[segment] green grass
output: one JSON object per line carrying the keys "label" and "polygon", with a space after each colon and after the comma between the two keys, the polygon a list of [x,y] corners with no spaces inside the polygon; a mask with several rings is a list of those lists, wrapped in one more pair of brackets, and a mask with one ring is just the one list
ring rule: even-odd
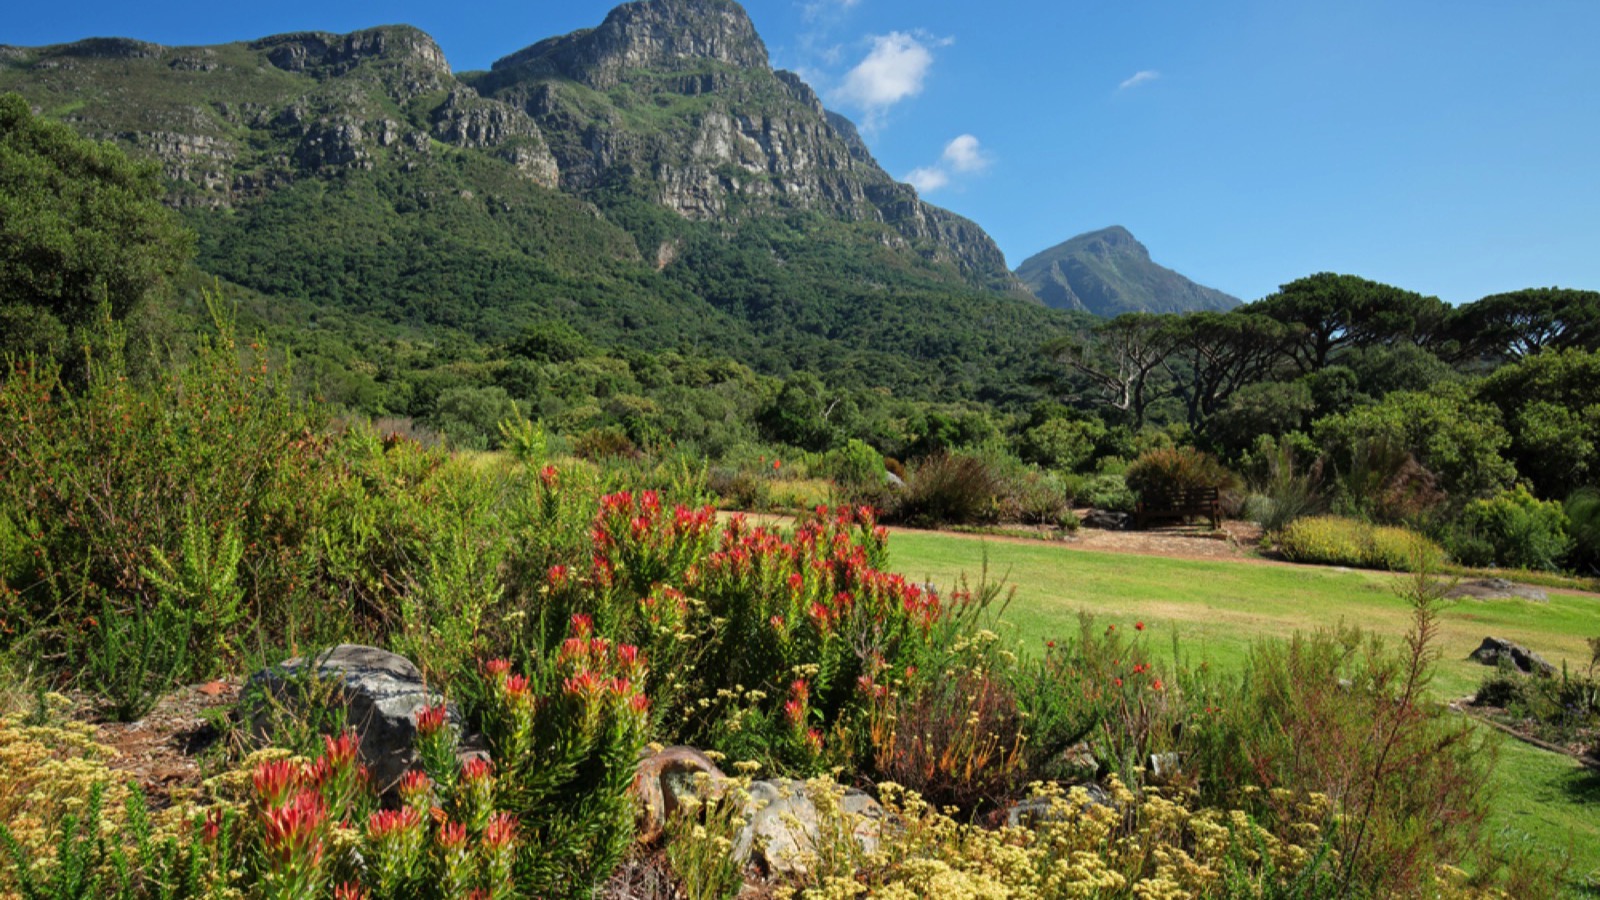
{"label": "green grass", "polygon": [[[1242,664],[1253,642],[1346,622],[1398,641],[1408,628],[1409,608],[1395,593],[1396,575],[1315,567],[1196,561],[1077,550],[1066,546],[921,532],[897,532],[890,541],[891,567],[911,577],[946,586],[965,573],[974,582],[987,563],[990,580],[1004,578],[1016,593],[1006,616],[1027,648],[1075,631],[1080,610],[1125,627],[1142,620],[1157,659],[1167,656],[1174,633],[1179,637],[1181,654],[1191,662],[1206,661],[1225,667]],[[1600,777],[1569,759],[1507,739],[1496,772],[1501,800],[1490,824],[1508,841],[1522,841],[1556,852],[1572,846],[1575,877],[1591,873],[1600,881]],[[1556,664],[1587,665],[1586,637],[1600,634],[1600,596],[1551,594],[1548,604],[1520,600],[1455,602],[1443,614],[1440,662],[1432,689],[1443,699],[1470,695],[1489,670],[1465,658],[1488,635],[1528,645]]]}

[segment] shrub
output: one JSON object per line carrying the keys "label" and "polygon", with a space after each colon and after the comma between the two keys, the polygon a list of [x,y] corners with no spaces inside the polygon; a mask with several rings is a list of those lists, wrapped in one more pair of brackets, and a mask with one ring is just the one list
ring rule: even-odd
{"label": "shrub", "polygon": [[998,500],[1006,487],[1001,476],[990,463],[978,456],[967,454],[939,454],[924,459],[911,474],[892,511],[894,518],[909,524],[932,526],[944,524],[983,524],[997,521],[999,514]]}
{"label": "shrub", "polygon": [[1527,569],[1556,569],[1572,545],[1565,531],[1566,515],[1559,501],[1538,501],[1521,485],[1490,498],[1472,501],[1466,505],[1450,534],[1449,541],[1452,554],[1460,563],[1475,566],[1493,565]]}
{"label": "shrub", "polygon": [[1098,766],[1136,787],[1143,780],[1145,764],[1152,754],[1171,751],[1182,705],[1170,690],[1171,680],[1162,678],[1152,667],[1144,638],[1144,622],[1120,628],[1115,623],[1101,627],[1091,615],[1080,614],[1078,635],[1048,641],[1042,658],[1025,661],[1017,670],[1017,693],[1028,722],[1027,762],[1031,778],[1060,779],[1082,776],[1080,760],[1067,754],[1080,741],[1086,742]]}
{"label": "shrub", "polygon": [[1137,500],[1132,489],[1128,487],[1124,476],[1117,474],[1097,474],[1084,479],[1077,492],[1077,499],[1091,507],[1097,509],[1129,513],[1134,511]]}
{"label": "shrub", "polygon": [[860,485],[870,487],[882,487],[886,474],[884,458],[873,447],[860,440],[852,438],[844,446],[830,451],[824,455],[820,469],[823,474],[846,486]]}
{"label": "shrub", "polygon": [[1258,822],[1282,822],[1295,815],[1289,806],[1305,797],[1323,795],[1334,799],[1342,821],[1331,837],[1340,873],[1340,896],[1421,896],[1441,863],[1457,863],[1491,853],[1481,830],[1490,806],[1487,775],[1494,756],[1491,736],[1462,717],[1452,716],[1426,696],[1438,650],[1441,586],[1422,574],[1401,589],[1413,611],[1413,623],[1403,645],[1393,650],[1355,628],[1297,636],[1287,643],[1261,643],[1240,675],[1222,679],[1205,670],[1184,676],[1184,689],[1193,710],[1183,738],[1185,757],[1205,803],[1240,797]]}
{"label": "shrub", "polygon": [[1090,460],[1098,442],[1106,436],[1105,426],[1097,420],[1073,420],[1062,417],[1048,419],[1023,433],[1018,447],[1022,458],[1047,468],[1071,471],[1078,469]]}
{"label": "shrub", "polygon": [[1321,461],[1315,461],[1308,467],[1298,464],[1294,438],[1284,436],[1276,439],[1262,437],[1257,446],[1261,472],[1254,480],[1255,491],[1246,502],[1245,513],[1267,533],[1276,533],[1299,518],[1320,513],[1325,505],[1321,496]]}
{"label": "shrub", "polygon": [[1211,455],[1192,447],[1175,447],[1147,451],[1130,465],[1125,476],[1128,487],[1142,498],[1173,495],[1191,489],[1214,488],[1220,490],[1228,489],[1237,483],[1236,477],[1228,471]]}
{"label": "shrub", "polygon": [[1564,511],[1569,523],[1569,529],[1573,542],[1571,554],[1571,562],[1575,569],[1586,569],[1590,571],[1600,571],[1600,492],[1593,489],[1583,489],[1573,493],[1566,501]]}
{"label": "shrub", "polygon": [[958,642],[949,658],[928,660],[931,677],[924,676],[898,688],[880,684],[869,677],[859,686],[871,701],[870,734],[873,768],[878,776],[917,792],[940,807],[954,806],[970,814],[998,807],[1015,798],[1024,784],[1026,765],[1024,719],[1011,685],[1005,680],[1003,668],[996,670],[992,645],[999,639],[992,631],[981,631],[971,639]]}
{"label": "shrub", "polygon": [[633,441],[621,427],[605,427],[588,429],[577,436],[573,444],[574,453],[580,458],[595,461],[611,458],[637,458],[642,455]]}
{"label": "shrub", "polygon": [[1278,547],[1284,558],[1297,562],[1381,569],[1392,571],[1415,571],[1420,567],[1435,569],[1444,562],[1444,551],[1428,539],[1404,528],[1375,526],[1355,520],[1332,516],[1319,516],[1295,520],[1278,534]]}

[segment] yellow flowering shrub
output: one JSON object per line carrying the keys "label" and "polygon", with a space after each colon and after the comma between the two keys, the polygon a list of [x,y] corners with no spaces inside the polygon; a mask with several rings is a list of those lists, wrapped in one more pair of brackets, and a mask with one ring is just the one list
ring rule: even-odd
{"label": "yellow flowering shrub", "polygon": [[[881,831],[879,848],[853,872],[818,871],[778,894],[803,900],[845,900],[862,896],[891,900],[1009,900],[1013,898],[1130,898],[1141,900],[1274,895],[1274,889],[1297,888],[1296,896],[1338,896],[1339,857],[1323,845],[1324,827],[1332,815],[1332,803],[1323,795],[1284,799],[1290,819],[1273,833],[1239,810],[1194,807],[1192,792],[1147,789],[1140,797],[1113,778],[1109,806],[1093,801],[1085,790],[1035,784],[1034,799],[1042,802],[1032,827],[1010,826],[994,829],[958,822],[914,793],[890,783],[878,785],[887,815],[873,822]],[[1440,869],[1432,896],[1455,898],[1500,896],[1471,888],[1460,874]],[[849,836],[862,822],[849,822],[830,830]],[[834,807],[817,804],[824,815],[843,815]]]}
{"label": "yellow flowering shrub", "polygon": [[108,838],[121,833],[123,809],[129,791],[108,765],[116,751],[95,741],[93,726],[78,722],[31,725],[21,714],[0,717],[0,822],[5,822],[14,839],[40,864],[47,864],[52,857],[61,822],[67,817],[84,814],[93,785],[103,785],[101,833]]}

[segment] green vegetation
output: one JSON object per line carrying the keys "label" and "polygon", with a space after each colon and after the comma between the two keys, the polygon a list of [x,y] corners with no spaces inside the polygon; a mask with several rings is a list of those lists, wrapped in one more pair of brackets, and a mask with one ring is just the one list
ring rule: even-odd
{"label": "green vegetation", "polygon": [[101,311],[119,321],[166,288],[188,259],[194,238],[162,204],[159,172],[152,163],[133,164],[117,148],[84,140],[67,127],[35,117],[19,96],[0,94],[0,353],[58,355],[82,345],[82,331]]}
{"label": "green vegetation", "polygon": [[[1177,640],[1177,663],[1229,672],[1241,670],[1260,642],[1356,624],[1393,645],[1407,629],[1409,610],[1395,592],[1397,575],[1230,562],[1206,562],[1083,551],[1037,542],[996,541],[963,536],[905,532],[892,536],[892,567],[937,584],[956,583],[964,573],[983,571],[1002,577],[1016,590],[1007,613],[1023,646],[1033,652],[1045,642],[1076,631],[1079,614],[1086,611],[1122,631],[1141,621],[1154,657],[1170,659],[1165,648]],[[1500,747],[1494,782],[1501,792],[1498,810],[1486,823],[1510,845],[1530,847],[1547,858],[1572,846],[1575,877],[1600,868],[1600,820],[1594,813],[1593,773],[1566,758],[1508,741]],[[1600,634],[1600,602],[1593,597],[1553,593],[1546,604],[1522,600],[1464,601],[1444,608],[1437,623],[1439,658],[1431,692],[1436,701],[1470,696],[1484,679],[1484,667],[1465,658],[1488,634],[1534,648],[1557,665],[1586,666],[1592,655],[1584,636]]]}

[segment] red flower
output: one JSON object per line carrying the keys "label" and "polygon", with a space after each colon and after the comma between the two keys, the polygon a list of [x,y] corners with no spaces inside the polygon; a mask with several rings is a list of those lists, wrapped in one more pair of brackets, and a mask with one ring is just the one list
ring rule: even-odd
{"label": "red flower", "polygon": [[1145,628],[1145,624],[1142,620],[1135,623],[1135,629],[1138,631],[1143,631]]}
{"label": "red flower", "polygon": [[289,802],[280,807],[266,811],[262,817],[263,842],[269,858],[279,866],[303,860],[314,866],[320,861],[323,849],[320,832],[327,819],[327,810],[319,794],[308,790],[299,793]]}
{"label": "red flower", "polygon": [[410,770],[401,779],[398,786],[398,790],[402,798],[407,800],[428,793],[431,788],[431,783],[427,775],[422,770]]}
{"label": "red flower", "polygon": [[275,808],[287,801],[291,792],[297,788],[300,782],[301,768],[288,760],[276,760],[263,763],[253,773],[252,781],[258,799],[264,807]]}
{"label": "red flower", "polygon": [[417,711],[415,715],[417,732],[424,737],[431,737],[441,732],[444,728],[448,719],[448,711],[446,705],[442,703],[436,706],[427,706]]}
{"label": "red flower", "polygon": [[497,849],[509,846],[515,838],[516,820],[512,814],[501,812],[493,815],[486,826],[483,836],[483,841],[488,847]]}
{"label": "red flower", "polygon": [[775,458],[772,462],[772,467],[774,471],[778,471],[781,467],[781,461]]}
{"label": "red flower", "polygon": [[1152,691],[1159,691],[1163,690],[1163,682],[1159,679],[1155,679],[1150,686]]}
{"label": "red flower", "polygon": [[440,824],[438,835],[438,843],[443,849],[450,850],[462,849],[466,846],[467,838],[467,831],[464,823],[447,821]]}
{"label": "red flower", "polygon": [[1113,679],[1114,685],[1119,688],[1123,686],[1123,680],[1119,677]]}
{"label": "red flower", "polygon": [[488,779],[492,776],[493,766],[489,760],[479,757],[473,757],[462,764],[462,777],[465,782],[472,783]]}

